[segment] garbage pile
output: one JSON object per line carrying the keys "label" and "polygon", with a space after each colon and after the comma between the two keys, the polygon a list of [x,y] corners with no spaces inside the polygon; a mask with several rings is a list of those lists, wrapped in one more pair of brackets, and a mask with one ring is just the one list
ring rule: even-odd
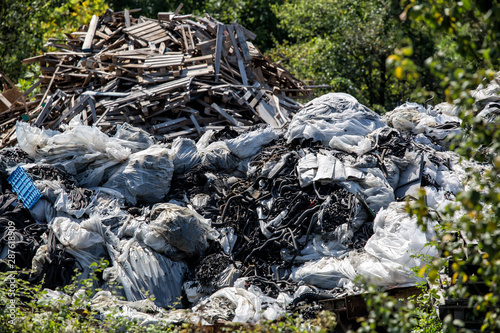
{"label": "garbage pile", "polygon": [[[258,123],[266,123],[279,129],[301,105],[290,98],[311,97],[311,90],[282,67],[266,58],[251,41],[257,36],[239,24],[224,24],[209,16],[179,15],[182,5],[173,13],[158,13],[158,19],[131,16],[139,10],[127,10],[120,12],[107,11],[100,18],[94,15],[89,25],[67,34],[65,39],[50,39],[48,45],[56,50],[24,60],[25,64],[39,63],[42,74],[39,81],[23,95],[19,94],[4,107],[0,99],[0,147],[16,144],[15,123],[22,118],[38,127],[55,129],[79,115],[84,125],[95,125],[107,134],[115,131],[117,126],[126,123],[145,130],[160,139],[168,140],[177,137],[200,137],[205,131],[230,125],[241,131]],[[25,101],[25,97],[40,85],[42,92],[32,101]]]}
{"label": "garbage pile", "polygon": [[[32,269],[27,279],[33,282],[44,280],[44,287],[52,289],[70,282],[74,267],[80,271],[80,280],[89,277],[91,264],[105,258],[110,262],[97,286],[102,289],[88,302],[105,313],[111,313],[110,306],[121,307],[120,314],[147,323],[162,321],[189,321],[211,325],[216,321],[255,322],[261,319],[275,319],[287,311],[294,311],[298,304],[360,292],[357,276],[383,287],[414,285],[423,279],[414,275],[411,269],[423,265],[421,255],[437,256],[437,249],[424,245],[434,237],[433,222],[424,233],[405,210],[405,198],[417,196],[419,188],[425,188],[428,207],[440,211],[453,199],[462,186],[470,162],[459,161],[459,156],[447,149],[447,136],[461,131],[457,110],[445,104],[427,108],[409,102],[381,117],[348,94],[331,93],[308,102],[282,130],[263,123],[240,133],[230,127],[207,131],[196,141],[181,136],[165,144],[142,129],[127,124],[119,125],[113,135],[104,134],[97,126],[86,126],[77,116],[59,131],[39,128],[21,121],[16,124],[17,147],[0,149],[1,194],[1,232],[6,235],[10,220],[15,222],[15,264],[21,268]],[[6,178],[19,167],[23,168],[42,197],[28,211],[18,199]],[[6,259],[8,246],[4,235],[0,255]],[[55,299],[76,297],[54,292],[46,296]]]}

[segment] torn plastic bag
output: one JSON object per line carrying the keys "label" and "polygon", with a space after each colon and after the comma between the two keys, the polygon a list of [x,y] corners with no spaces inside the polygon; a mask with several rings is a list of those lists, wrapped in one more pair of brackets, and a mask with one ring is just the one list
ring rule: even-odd
{"label": "torn plastic bag", "polygon": [[46,146],[48,141],[50,138],[60,134],[60,132],[52,130],[47,130],[32,126],[28,123],[24,122],[16,122],[16,135],[20,148],[27,153],[30,157],[35,158],[37,157],[37,150],[42,147]]}
{"label": "torn plastic bag", "polygon": [[230,170],[234,169],[238,167],[239,161],[237,157],[231,153],[226,143],[222,141],[217,141],[212,143],[201,151],[199,151],[202,157],[202,165],[207,167],[212,170],[216,171],[221,170]]}
{"label": "torn plastic bag", "polygon": [[182,295],[182,286],[185,275],[188,269],[187,264],[181,261],[175,262],[152,250],[145,245],[133,238],[128,241],[122,241],[121,245],[120,254],[115,260],[114,266],[109,270],[115,272],[107,272],[111,279],[117,278],[121,284],[128,301],[136,301],[145,299],[149,296],[155,297],[155,305],[162,307],[179,307],[179,300]]}
{"label": "torn plastic bag", "polygon": [[242,159],[250,157],[255,155],[261,148],[263,146],[269,143],[278,138],[278,136],[270,125],[266,127],[259,129],[246,133],[240,135],[236,138],[228,140],[226,142],[229,149],[234,155]]}
{"label": "torn plastic bag", "polygon": [[455,195],[464,188],[460,179],[457,172],[449,170],[445,165],[439,165],[436,174],[435,182],[444,190],[452,193]]}
{"label": "torn plastic bag", "polygon": [[[215,319],[220,318],[234,322],[249,323],[256,323],[263,317],[268,320],[272,320],[276,319],[285,312],[284,308],[275,299],[254,293],[253,290],[246,290],[242,288],[233,287],[229,287],[220,290],[211,295],[209,298],[201,302],[193,308],[193,312],[197,313],[210,323],[214,323]],[[270,308],[273,310],[268,310]]]}
{"label": "torn plastic bag", "polygon": [[129,204],[134,205],[139,201],[150,204],[161,201],[169,191],[174,168],[168,156],[168,149],[154,145],[143,151],[132,154],[126,162],[120,166],[103,186],[117,190],[122,193]]}
{"label": "torn plastic bag", "polygon": [[137,127],[134,127],[127,123],[117,125],[116,134],[112,137],[117,139],[121,142],[123,146],[130,148],[132,152],[137,152],[146,149],[155,143],[150,134],[143,130]]}
{"label": "torn plastic bag", "polygon": [[188,208],[168,203],[154,205],[151,214],[151,228],[163,237],[167,242],[175,247],[189,256],[200,256],[208,247],[208,239],[215,240],[218,236],[218,232],[210,227],[210,220],[205,219],[196,212]]}
{"label": "torn plastic bag", "polygon": [[56,216],[56,212],[54,207],[51,203],[46,200],[42,198],[29,210],[32,217],[37,221],[41,223],[47,223],[51,221]]}
{"label": "torn plastic bag", "polygon": [[181,251],[168,242],[166,238],[160,233],[153,229],[151,225],[140,222],[134,219],[135,220],[131,220],[135,222],[128,226],[132,234],[137,240],[141,241],[147,245],[160,254],[164,255],[171,259],[176,260],[182,260],[186,255]]}
{"label": "torn plastic bag", "polygon": [[446,196],[446,192],[441,190],[441,191],[432,186],[426,186],[425,188],[424,186],[426,197],[426,204],[430,207],[438,211],[444,211],[445,206],[453,201],[447,200]]}
{"label": "torn plastic bag", "polygon": [[199,138],[196,144],[197,150],[200,152],[209,146],[213,136],[215,132],[212,130],[208,130]]}
{"label": "torn plastic bag", "polygon": [[231,255],[234,246],[237,240],[237,235],[235,235],[234,230],[233,228],[229,227],[225,228],[223,228],[219,230],[220,236],[219,243],[220,243],[223,250],[227,255]]}
{"label": "torn plastic bag", "polygon": [[406,103],[402,105],[397,107],[392,111],[388,112],[384,114],[383,119],[386,121],[388,125],[398,130],[410,131],[414,130],[416,126],[422,119],[427,118],[432,119],[432,117],[426,115],[426,111],[424,107],[416,103]]}
{"label": "torn plastic bag", "polygon": [[368,206],[373,211],[371,212],[376,213],[382,208],[386,207],[395,200],[394,191],[383,175],[381,170],[377,168],[370,168],[366,169],[359,169],[358,171],[363,172],[364,176],[362,180],[357,182],[351,181],[347,181],[342,183],[345,188],[350,192],[363,198]]}
{"label": "torn plastic bag", "polygon": [[461,131],[460,127],[461,119],[457,116],[441,113],[441,110],[449,111],[444,107],[426,109],[421,105],[414,103],[406,103],[385,114],[384,117],[388,125],[400,130],[412,131],[415,134],[422,133],[436,140],[441,140],[450,135],[459,134]]}
{"label": "torn plastic bag", "polygon": [[[39,129],[38,131],[26,123],[18,122],[16,129],[20,146],[25,151],[37,160],[55,165],[62,165],[67,172],[73,175],[81,171],[91,163],[98,159],[106,159],[121,162],[128,158],[131,152],[130,148],[124,147],[121,141],[111,138],[95,127],[81,125],[67,130],[61,133],[56,131]],[[26,136],[31,136],[35,136],[28,139]]]}
{"label": "torn plastic bag", "polygon": [[134,220],[132,216],[122,209],[125,201],[123,195],[119,192],[109,188],[100,187],[96,188],[93,188],[94,193],[91,198],[92,201],[91,206],[91,216],[95,216],[100,220],[102,224],[110,228],[111,231],[121,237],[120,231],[129,221]]}
{"label": "torn plastic bag", "polygon": [[53,231],[60,243],[65,246],[66,251],[76,259],[82,271],[83,271],[79,278],[81,280],[88,278],[90,271],[90,265],[95,262],[108,255],[102,236],[95,232],[88,230],[80,224],[66,217],[57,217],[48,225]]}
{"label": "torn plastic bag", "polygon": [[[290,253],[292,252],[285,248],[281,250],[281,257],[284,261],[289,262],[299,263],[303,263],[314,260],[318,260],[324,257],[333,257],[338,258],[343,256],[346,252],[347,248],[342,242],[338,240],[326,241],[321,238],[321,235],[316,235],[313,240],[309,242],[305,248],[301,250],[299,255]],[[341,225],[336,228],[341,229]]]}
{"label": "torn plastic bag", "polygon": [[60,243],[65,246],[66,251],[70,254],[75,257],[83,272],[79,277],[80,281],[89,277],[90,271],[90,265],[98,261],[102,258],[107,258],[116,256],[119,242],[118,238],[110,231],[108,227],[104,226],[95,214],[88,219],[78,223],[66,217],[56,217],[49,226],[53,231]]}
{"label": "torn plastic bag", "polygon": [[190,203],[196,211],[201,210],[203,210],[208,205],[211,198],[209,195],[203,193],[199,193],[197,194],[196,194],[190,198]]}
{"label": "torn plastic bag", "polygon": [[213,286],[218,289],[224,288],[227,287],[232,287],[234,286],[234,282],[239,278],[241,274],[240,270],[236,268],[234,264],[231,264],[225,268],[221,273],[217,275],[215,281],[213,281]]}
{"label": "torn plastic bag", "polygon": [[73,249],[83,249],[88,248],[96,244],[103,244],[103,239],[100,235],[90,231],[84,228],[78,223],[69,218],[65,217],[56,217],[49,227],[53,230],[60,243]]}
{"label": "torn plastic bag", "polygon": [[175,173],[182,173],[186,172],[201,161],[201,158],[194,141],[190,139],[180,138],[176,138],[173,142],[169,154],[170,159],[173,163]]}
{"label": "torn plastic bag", "polygon": [[61,167],[70,174],[74,175],[78,175],[76,178],[81,186],[93,187],[98,185],[104,177],[107,170],[119,164],[127,159],[131,152],[130,148],[124,146],[121,140],[114,139],[101,132],[98,128],[80,125],[62,132],[58,132],[49,130],[35,129],[26,123],[19,122],[16,127],[20,147],[34,158],[38,162],[46,163]]}
{"label": "torn plastic bag", "polygon": [[[377,284],[384,285],[389,285],[414,282],[416,281],[411,271],[412,267],[418,267],[423,264],[422,259],[418,256],[422,254],[437,257],[437,248],[425,245],[430,241],[417,225],[416,217],[411,218],[406,211],[404,202],[392,202],[388,208],[380,211],[375,218],[373,226],[374,230],[374,234],[367,242],[364,248],[367,253],[378,259],[383,266],[388,272],[392,279],[376,281]],[[367,263],[361,267],[366,271],[370,263]]]}
{"label": "torn plastic bag", "polygon": [[369,133],[378,128],[386,126],[385,122],[374,112],[365,106],[359,103],[353,96],[342,93],[329,93],[315,99],[308,103],[295,115],[290,124],[285,137],[290,144],[294,139],[310,139],[321,142],[325,145],[351,153],[355,153],[360,155],[371,149],[370,141],[366,137]]}
{"label": "torn plastic bag", "polygon": [[331,258],[323,258],[317,261],[310,261],[297,268],[298,267],[292,268],[292,279],[297,282],[302,281],[305,283],[310,284],[325,289],[332,289],[336,287],[342,287],[344,282],[340,280],[347,278],[347,279],[354,280],[357,275],[349,260],[341,260],[329,257]]}
{"label": "torn plastic bag", "polygon": [[157,306],[149,299],[131,302],[122,300],[108,291],[103,290],[96,293],[92,298],[90,303],[93,310],[94,309],[100,311],[103,316],[111,316],[119,318],[124,318],[138,323],[141,325],[145,325],[156,324],[160,322],[166,322],[163,317],[167,314],[164,309]]}
{"label": "torn plastic bag", "polygon": [[92,192],[86,189],[76,188],[70,192],[70,196],[64,191],[60,191],[59,195],[54,203],[54,208],[58,211],[64,212],[73,216],[77,218],[81,218],[85,214],[90,214],[92,206],[90,200],[87,200],[89,196]]}
{"label": "torn plastic bag", "polygon": [[441,114],[450,116],[459,117],[460,115],[460,107],[446,102],[442,102],[434,106],[431,110],[433,112],[432,115]]}

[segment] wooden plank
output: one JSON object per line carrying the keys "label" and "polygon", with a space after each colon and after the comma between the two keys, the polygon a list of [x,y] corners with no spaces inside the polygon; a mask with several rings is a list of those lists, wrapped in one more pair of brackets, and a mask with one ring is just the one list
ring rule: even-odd
{"label": "wooden plank", "polygon": [[192,113],[189,117],[196,129],[196,130],[200,136],[202,133],[202,131],[199,124],[198,123],[194,115]]}
{"label": "wooden plank", "polygon": [[10,108],[12,104],[6,99],[8,98],[5,98],[3,94],[0,93],[0,101],[8,108]]}
{"label": "wooden plank", "polygon": [[182,10],[183,5],[182,1],[178,6],[174,12],[174,16],[177,16],[180,12],[181,8]]}
{"label": "wooden plank", "polygon": [[248,85],[248,82],[244,64],[243,63],[243,59],[241,55],[237,44],[235,38],[234,33],[234,29],[232,25],[228,25],[227,27],[231,41],[233,45],[233,48],[238,60],[237,61],[239,70],[242,80],[243,85]]}
{"label": "wooden plank", "polygon": [[186,129],[182,131],[166,134],[164,136],[165,139],[168,140],[173,139],[180,136],[185,136],[193,133],[196,131],[193,127],[192,129]]}
{"label": "wooden plank", "polygon": [[43,123],[50,112],[50,108],[55,98],[57,93],[53,95],[52,95],[46,103],[42,110],[39,114],[34,123],[34,126],[38,127]]}
{"label": "wooden plank", "polygon": [[37,62],[40,62],[40,60],[44,59],[46,55],[44,54],[42,55],[36,56],[22,60],[22,64],[29,64]]}
{"label": "wooden plank", "polygon": [[91,52],[92,50],[92,45],[96,30],[98,22],[98,16],[94,15],[93,15],[88,28],[87,34],[84,41],[82,48],[83,53],[84,52]]}
{"label": "wooden plank", "polygon": [[124,14],[125,21],[125,25],[127,28],[131,26],[130,17],[130,13],[129,9],[125,9]]}
{"label": "wooden plank", "polygon": [[218,112],[231,123],[236,126],[237,126],[244,125],[242,124],[236,120],[226,112],[218,105],[216,103],[212,103],[214,104],[211,104],[211,107]]}
{"label": "wooden plank", "polygon": [[246,62],[250,62],[252,59],[248,47],[244,32],[241,26],[237,25],[235,25],[235,29],[238,39],[239,44],[241,48],[243,56],[243,58]]}
{"label": "wooden plank", "polygon": [[276,110],[270,105],[263,100],[257,105],[256,109],[259,116],[263,121],[270,125],[274,128],[280,128],[282,124],[275,119],[276,115]]}
{"label": "wooden plank", "polygon": [[258,36],[256,34],[250,31],[244,27],[238,24],[234,24],[240,27],[243,31],[245,35],[247,40],[256,40],[254,39]]}
{"label": "wooden plank", "polygon": [[90,106],[92,117],[93,123],[96,123],[97,119],[97,115],[95,107],[96,100],[95,102],[94,96],[93,98],[92,95],[88,101],[89,106]]}
{"label": "wooden plank", "polygon": [[182,123],[186,121],[188,119],[184,117],[180,117],[182,118],[173,119],[153,126],[150,128],[155,132],[161,129],[174,126]]}
{"label": "wooden plank", "polygon": [[215,82],[219,82],[220,67],[220,63],[222,54],[223,34],[224,26],[222,25],[217,25],[216,49],[215,54]]}
{"label": "wooden plank", "polygon": [[128,28],[124,28],[123,31],[124,32],[128,34],[132,34],[132,35],[143,30],[143,29],[147,29],[149,28],[158,26],[159,24],[155,22],[143,22],[145,23],[140,23],[132,26]]}

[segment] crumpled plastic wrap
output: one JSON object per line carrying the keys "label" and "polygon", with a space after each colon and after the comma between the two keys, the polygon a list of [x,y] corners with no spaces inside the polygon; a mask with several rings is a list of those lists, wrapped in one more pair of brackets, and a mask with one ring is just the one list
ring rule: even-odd
{"label": "crumpled plastic wrap", "polygon": [[355,153],[360,155],[372,149],[370,140],[366,138],[368,134],[378,128],[386,126],[385,122],[377,114],[358,102],[353,96],[343,93],[329,93],[313,100],[307,104],[293,117],[285,136],[289,144],[296,138],[305,139],[310,139],[321,142],[327,146],[351,153]]}
{"label": "crumpled plastic wrap", "polygon": [[217,231],[210,227],[210,221],[205,219],[196,212],[188,208],[169,203],[159,204],[153,206],[151,213],[151,228],[164,238],[170,244],[188,256],[200,256],[208,247],[207,239],[216,239],[218,235]]}
{"label": "crumpled plastic wrap", "polygon": [[168,192],[170,188],[170,184],[174,171],[174,167],[169,158],[169,150],[163,146],[157,145],[153,145],[147,149],[130,155],[127,161],[116,170],[102,186],[117,190],[122,193],[129,204],[135,205],[139,201],[150,204],[158,202],[162,200]]}

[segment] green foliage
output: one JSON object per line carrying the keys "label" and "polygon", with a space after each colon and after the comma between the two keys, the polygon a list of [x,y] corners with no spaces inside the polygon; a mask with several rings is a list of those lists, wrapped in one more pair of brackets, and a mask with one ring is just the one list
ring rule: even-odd
{"label": "green foliage", "polygon": [[357,331],[358,333],[379,332],[392,332],[397,333],[401,332],[416,333],[433,333],[442,332],[442,326],[440,321],[432,304],[433,297],[437,297],[434,293],[430,293],[425,286],[421,286],[421,294],[404,299],[398,299],[385,292],[381,292],[374,287],[370,285],[366,298],[366,302],[369,313],[368,318],[364,318],[360,320],[361,326]]}
{"label": "green foliage", "polygon": [[[434,77],[441,82],[441,91],[430,91],[422,88],[417,94],[422,95],[436,93],[451,102],[471,107],[471,101],[467,95],[468,91],[475,88],[486,77],[491,79],[494,71],[498,70],[500,63],[500,43],[499,39],[500,23],[499,17],[500,11],[498,1],[467,0],[458,2],[449,0],[431,0],[423,1],[407,0],[402,2],[405,8],[401,16],[404,20],[408,19],[413,29],[427,31],[433,34],[438,41],[437,52],[427,59],[425,66]],[[421,65],[413,63],[411,59],[401,57],[394,68],[399,68],[410,75],[415,72],[415,68],[422,69]]]}
{"label": "green foliage", "polygon": [[[26,272],[16,272],[0,273],[0,332],[47,332],[52,333],[66,332],[105,333],[122,332],[150,333],[171,332],[196,332],[201,331],[199,325],[187,323],[175,325],[160,321],[152,325],[144,325],[128,318],[126,314],[123,316],[119,307],[105,309],[113,311],[105,316],[98,310],[91,306],[91,300],[100,290],[97,286],[103,282],[98,279],[110,264],[106,259],[90,265],[91,271],[88,279],[80,279],[80,274],[76,273],[73,277],[72,283],[57,290],[59,295],[54,298],[54,293],[42,288],[43,281],[38,284],[31,284],[22,278]],[[336,325],[336,315],[328,311],[322,311],[317,318],[308,320],[296,315],[286,315],[281,319],[270,322],[262,322],[256,325],[236,324],[223,328],[228,331],[253,332],[332,332]],[[111,289],[116,290],[120,286],[113,285]]]}
{"label": "green foliage", "polygon": [[[425,60],[434,51],[434,44],[429,35],[422,31],[414,30],[399,20],[398,15],[402,10],[397,1],[387,0],[366,1],[348,0],[344,1],[332,0],[309,1],[303,0],[286,1],[282,6],[274,5],[273,9],[280,22],[280,26],[287,31],[289,39],[275,48],[269,54],[275,61],[282,62],[300,78],[313,80],[315,84],[329,84],[333,91],[345,92],[354,95],[359,101],[376,109],[392,107],[407,98],[415,85],[415,80],[412,76],[405,80],[395,80],[386,65],[386,60],[400,41],[421,45],[418,51],[408,55],[414,63],[423,64]],[[432,87],[433,81],[429,80],[429,86]]]}
{"label": "green foliage", "polygon": [[15,81],[23,75],[26,70],[21,64],[22,59],[37,55],[42,49],[44,32],[39,29],[39,22],[43,19],[44,15],[48,10],[46,1],[27,0],[29,1],[5,0],[0,7],[0,71],[7,75]]}
{"label": "green foliage", "polygon": [[205,6],[205,0],[111,0],[108,1],[109,7],[115,11],[122,11],[125,9],[135,9],[140,8],[141,12],[133,13],[134,17],[141,15],[152,18],[157,18],[157,12],[174,12],[181,3],[183,3],[180,13],[181,15],[193,13],[199,15],[203,14]]}
{"label": "green foliage", "polygon": [[[462,113],[464,133],[455,139],[452,147],[465,158],[485,163],[488,169],[480,174],[470,169],[466,189],[458,195],[456,202],[448,207],[440,216],[441,221],[440,246],[443,258],[432,261],[429,265],[429,281],[436,282],[442,267],[450,263],[451,282],[443,295],[452,299],[463,299],[467,301],[472,316],[484,318],[481,331],[500,331],[500,311],[499,306],[500,282],[500,156],[500,119],[489,121],[476,117],[478,107],[469,93],[480,83],[486,84],[492,79],[500,64],[500,42],[498,38],[500,23],[500,5],[498,1],[465,0],[460,2],[441,0],[405,1],[405,9],[401,16],[410,21],[413,28],[428,31],[440,39],[436,52],[426,62],[429,73],[441,82],[440,89],[433,91],[419,88],[417,97],[435,95],[462,107]],[[398,78],[404,79],[403,75],[414,75],[421,68],[402,52],[396,51],[388,60]],[[437,219],[427,208],[422,198],[409,206],[410,212],[416,215],[422,225],[426,219]],[[448,315],[443,322],[443,330],[449,332],[466,331],[463,322]],[[484,283],[486,291],[477,293],[472,286],[476,283]],[[452,237],[449,232],[457,232],[463,237]],[[472,245],[464,246],[462,238]]]}
{"label": "green foliage", "polygon": [[[44,50],[44,44],[48,42],[50,38],[61,38],[64,32],[71,32],[76,30],[80,25],[88,23],[93,14],[101,14],[108,7],[103,0],[21,0],[5,0],[0,7],[0,71],[8,76],[14,81],[22,79],[31,83],[36,75],[38,70],[21,64],[23,59],[41,54]],[[26,82],[22,81],[21,86],[26,86]]]}
{"label": "green foliage", "polygon": [[252,42],[264,52],[273,47],[275,41],[282,41],[284,37],[284,31],[279,28],[276,15],[271,8],[273,6],[282,6],[284,0],[231,0],[227,1],[213,0],[206,0],[205,12],[210,14],[219,20],[225,23],[230,23],[237,22],[256,34],[257,38]]}
{"label": "green foliage", "polygon": [[180,14],[193,14],[201,16],[207,13],[223,23],[238,23],[258,35],[254,43],[258,47],[264,52],[269,49],[274,45],[275,40],[280,41],[284,38],[284,32],[278,28],[276,16],[271,9],[272,4],[281,4],[284,0],[231,0],[227,1],[213,0],[202,0],[198,1],[192,0],[165,1],[159,0],[110,0],[110,7],[116,11],[125,9],[138,8],[142,8],[142,11],[138,14],[153,18],[156,18],[158,12],[173,12],[182,1],[183,5]]}

